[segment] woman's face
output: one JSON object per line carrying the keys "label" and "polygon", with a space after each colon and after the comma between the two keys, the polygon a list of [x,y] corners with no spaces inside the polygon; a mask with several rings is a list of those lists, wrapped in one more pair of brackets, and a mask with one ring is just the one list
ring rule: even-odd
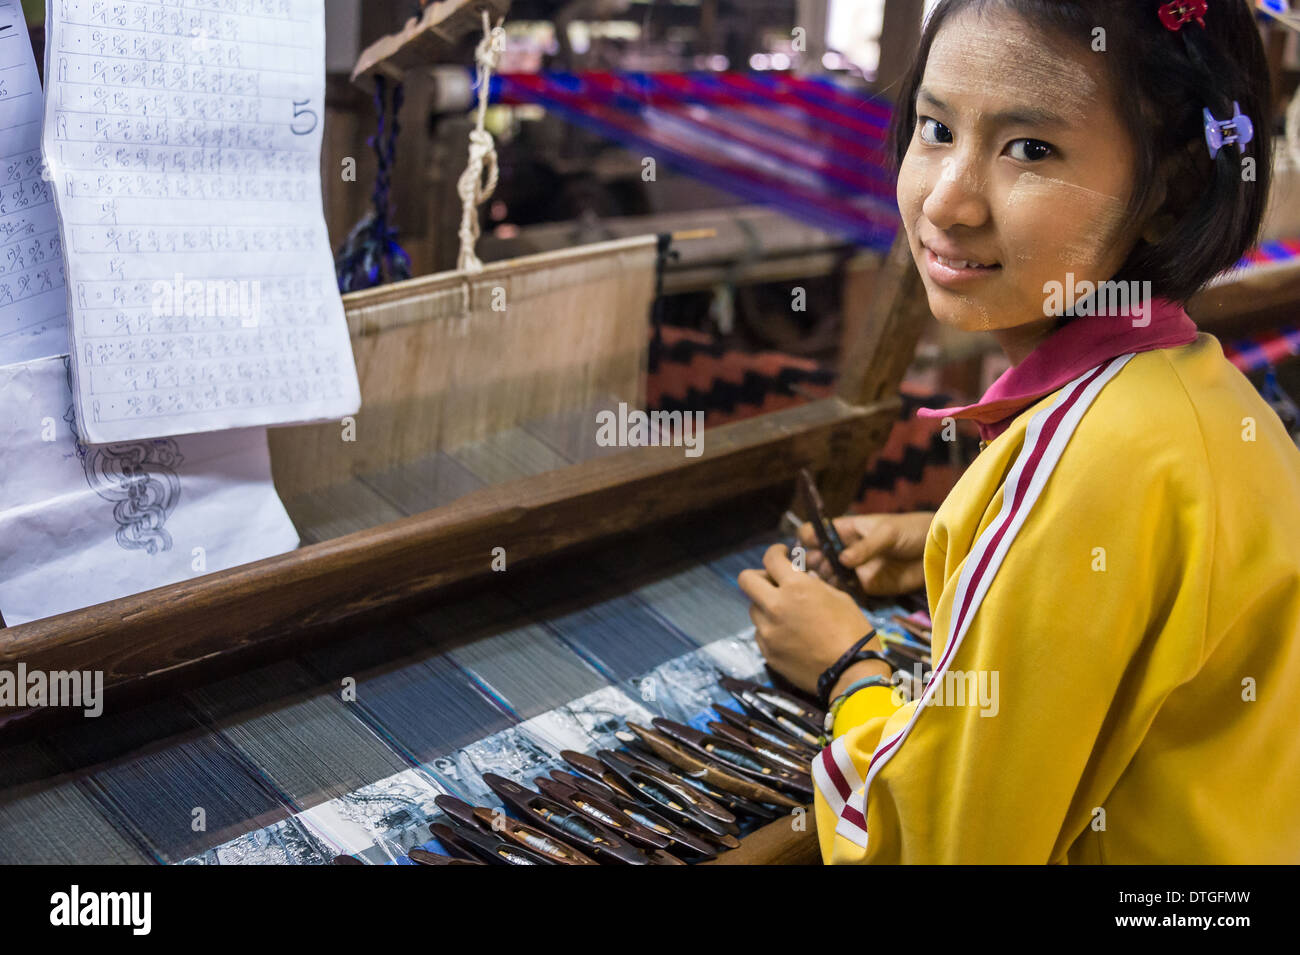
{"label": "woman's face", "polygon": [[1134,185],[1135,148],[1112,104],[1114,100],[1098,58],[1112,54],[1088,51],[1089,36],[1071,46],[1049,37],[1016,16],[994,9],[984,16],[968,9],[947,21],[935,38],[917,98],[918,121],[899,174],[897,196],[906,232],[936,318],[960,329],[988,331],[1049,324],[1044,286],[1051,282],[1103,281],[1112,277],[1127,257],[1141,230],[1125,210]]}

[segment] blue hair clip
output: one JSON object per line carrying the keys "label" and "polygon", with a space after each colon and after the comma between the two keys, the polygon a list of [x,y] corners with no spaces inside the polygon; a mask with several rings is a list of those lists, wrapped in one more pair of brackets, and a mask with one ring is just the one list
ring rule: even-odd
{"label": "blue hair clip", "polygon": [[1238,102],[1234,100],[1232,118],[1222,121],[1217,121],[1208,108],[1203,109],[1205,137],[1211,159],[1215,158],[1222,147],[1226,145],[1237,145],[1239,151],[1244,153],[1244,146],[1252,140],[1254,132],[1253,124],[1249,117],[1241,113]]}

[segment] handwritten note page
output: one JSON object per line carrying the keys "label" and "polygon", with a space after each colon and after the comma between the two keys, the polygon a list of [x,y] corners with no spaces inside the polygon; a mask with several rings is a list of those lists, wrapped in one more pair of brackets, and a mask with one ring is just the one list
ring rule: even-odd
{"label": "handwritten note page", "polygon": [[257,425],[283,424],[343,417],[360,409],[359,388],[322,211],[319,162],[324,104],[324,17],[322,0],[48,0],[44,149],[53,177],[66,257],[75,405],[82,436],[92,444]]}
{"label": "handwritten note page", "polygon": [[66,298],[57,219],[51,185],[42,175],[41,146],[42,100],[40,83],[26,23],[18,0],[0,0],[0,364],[67,353]]}

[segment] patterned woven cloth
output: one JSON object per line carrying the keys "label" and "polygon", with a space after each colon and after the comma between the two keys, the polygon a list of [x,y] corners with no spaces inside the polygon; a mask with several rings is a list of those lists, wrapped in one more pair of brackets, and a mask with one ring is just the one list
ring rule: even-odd
{"label": "patterned woven cloth", "polygon": [[[819,362],[773,351],[747,352],[729,349],[707,334],[670,326],[663,326],[664,348],[658,369],[647,379],[647,404],[653,410],[704,410],[706,427],[717,426],[831,396],[835,389],[835,371]],[[943,407],[948,396],[932,394],[904,381],[900,389],[904,407],[882,450],[873,457],[862,479],[853,511],[861,512],[895,512],[936,508],[951,489],[960,473],[953,463],[953,443],[942,441],[940,422],[918,419],[915,414],[917,407]]]}

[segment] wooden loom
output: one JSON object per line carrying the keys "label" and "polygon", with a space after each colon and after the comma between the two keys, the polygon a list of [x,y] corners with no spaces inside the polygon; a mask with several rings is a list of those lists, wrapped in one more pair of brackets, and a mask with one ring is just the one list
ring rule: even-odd
{"label": "wooden loom", "polygon": [[[415,612],[489,576],[492,547],[506,545],[512,571],[541,567],[560,555],[643,528],[683,521],[730,501],[785,501],[799,467],[819,471],[829,507],[845,507],[870,455],[882,445],[900,406],[894,392],[913,351],[926,310],[907,247],[898,245],[877,283],[875,304],[863,312],[838,396],[708,431],[702,456],[690,459],[675,447],[574,451],[567,466],[484,486],[442,502],[434,485],[425,504],[376,519],[367,506],[376,478],[406,469],[418,481],[422,466],[559,414],[580,412],[597,394],[635,406],[641,384],[657,238],[646,236],[489,266],[470,282],[457,272],[345,297],[363,391],[355,442],[341,440],[339,424],[280,429],[271,435],[274,481],[300,528],[322,507],[356,530],[329,533],[291,553],[0,632],[0,669],[103,670],[108,708],[118,707],[330,641],[376,620]],[[807,835],[794,847],[770,831],[736,852],[742,860],[807,857]],[[56,718],[49,709],[4,712],[6,739],[29,738]],[[508,287],[506,313],[491,311],[492,290]],[[575,326],[564,322],[575,310],[582,316]]]}
{"label": "wooden loom", "polygon": [[[908,250],[899,244],[875,279],[874,302],[852,322],[838,396],[709,431],[700,458],[685,458],[679,448],[574,450],[574,463],[481,486],[445,503],[432,500],[447,489],[428,483],[429,507],[376,520],[367,503],[378,478],[411,469],[418,477],[432,458],[458,460],[457,441],[482,446],[478,430],[456,431],[445,445],[437,408],[462,399],[430,384],[421,392],[394,386],[427,341],[452,350],[458,341],[478,342],[475,322],[467,322],[458,340],[444,324],[462,325],[458,309],[440,317],[428,304],[460,281],[440,276],[346,298],[367,404],[356,423],[364,435],[372,399],[391,446],[356,443],[321,439],[319,427],[286,429],[274,438],[275,478],[301,527],[311,521],[313,507],[333,510],[333,528],[293,553],[0,632],[0,669],[103,669],[108,712],[176,694],[217,695],[210,680],[253,673],[303,651],[328,655],[340,641],[372,640],[395,659],[418,648],[456,647],[475,636],[454,626],[391,642],[388,628],[452,607],[467,589],[484,608],[537,575],[587,553],[594,562],[636,563],[642,551],[619,544],[630,534],[643,544],[680,533],[708,536],[717,521],[766,530],[786,503],[794,474],[801,465],[819,472],[831,509],[844,507],[869,455],[882,443],[899,409],[894,392],[927,312]],[[813,862],[814,838],[780,821],[753,833],[719,861],[736,863]],[[23,766],[22,747],[62,731],[56,710],[4,712],[0,767]],[[595,261],[605,254],[618,272],[637,272],[626,259],[655,244],[648,238],[562,254],[557,265],[586,259],[589,278],[602,271]],[[495,433],[547,434],[519,403],[488,404]],[[617,389],[626,355],[619,350],[580,356],[602,385]],[[494,582],[488,554],[504,543],[512,572]],[[146,753],[158,744],[147,725],[124,734]],[[0,771],[0,836],[10,795],[9,768]],[[644,347],[644,298],[628,322]],[[64,795],[38,790],[27,797],[42,806],[61,803]],[[333,483],[314,480],[304,456],[313,455]],[[487,321],[483,342],[501,346],[502,327]],[[566,414],[578,414],[592,393],[577,391]],[[59,786],[97,788],[74,775]],[[506,375],[497,393],[509,396],[515,383]],[[462,345],[466,357],[491,351]],[[511,619],[499,606],[485,613]],[[629,287],[646,288],[644,274]]]}
{"label": "wooden loom", "polygon": [[[643,528],[690,520],[729,501],[782,501],[801,466],[820,472],[829,505],[844,507],[869,456],[882,445],[899,406],[893,393],[920,334],[919,279],[901,245],[857,346],[838,397],[708,432],[701,457],[685,457],[679,447],[645,448],[612,453],[593,447],[591,408],[640,404],[658,241],[652,234],[492,264],[479,271],[446,273],[344,297],[363,396],[363,410],[352,422],[273,430],[270,440],[274,481],[306,544],[292,553],[0,632],[0,669],[103,671],[108,708],[119,708],[175,690],[200,709],[209,677],[247,671],[305,648],[324,647],[362,629],[379,641],[386,620],[400,620],[486,579],[493,547],[507,545],[511,569],[535,570],[570,552]],[[503,13],[509,0],[451,0],[432,4],[400,34],[381,41],[364,54],[353,79],[365,87],[376,74],[396,80],[446,53],[489,14]],[[35,735],[59,719],[46,709],[0,712],[12,766],[26,766]],[[784,827],[757,832],[736,855],[738,861],[807,859],[810,842]],[[90,770],[56,776],[48,792],[26,778],[24,791],[40,808],[101,791]],[[142,755],[169,745],[144,716],[136,726],[127,715],[124,734],[143,743]],[[20,792],[11,803],[0,797],[0,823],[6,806],[30,807]],[[505,447],[531,460],[494,461]],[[556,442],[553,423],[567,416],[568,432]],[[20,778],[0,773],[0,786]]]}

